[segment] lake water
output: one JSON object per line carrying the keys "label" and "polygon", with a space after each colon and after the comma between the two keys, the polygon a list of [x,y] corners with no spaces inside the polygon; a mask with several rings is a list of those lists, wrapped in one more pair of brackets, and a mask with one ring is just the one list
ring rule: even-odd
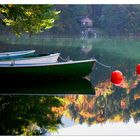
{"label": "lake water", "polygon": [[[123,37],[119,38],[89,39],[84,47],[82,39],[62,38],[51,38],[46,40],[44,39],[40,40],[40,43],[34,38],[23,40],[17,40],[10,38],[6,39],[9,45],[5,44],[1,45],[3,50],[15,50],[26,49],[27,45],[31,49],[36,49],[38,53],[49,53],[60,52],[62,57],[65,58],[68,56],[73,60],[80,60],[94,57],[101,63],[114,67],[114,70],[121,70],[125,77],[124,82],[119,86],[113,85],[110,81],[110,77],[112,70],[102,66],[97,63],[92,72],[87,78],[89,80],[82,79],[70,81],[46,81],[42,83],[38,82],[34,83],[27,82],[23,83],[19,83],[15,85],[12,82],[12,87],[8,82],[6,89],[1,87],[1,89],[5,89],[0,97],[0,118],[1,122],[0,124],[1,128],[0,133],[2,135],[71,135],[139,135],[140,125],[139,126],[140,118],[140,77],[136,75],[135,68],[138,63],[140,63],[140,39],[132,37]],[[34,39],[34,42],[31,41]]]}

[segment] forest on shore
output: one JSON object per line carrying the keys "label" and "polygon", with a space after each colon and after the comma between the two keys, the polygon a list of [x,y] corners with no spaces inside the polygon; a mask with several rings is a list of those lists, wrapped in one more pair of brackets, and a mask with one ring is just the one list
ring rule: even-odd
{"label": "forest on shore", "polygon": [[[35,33],[40,29],[43,27],[43,29],[45,28],[44,32],[40,34],[45,34],[61,36],[71,36],[75,35],[76,36],[81,35],[81,31],[83,27],[80,22],[86,17],[93,23],[92,28],[96,31],[101,33],[105,35],[116,36],[140,35],[140,5],[87,5],[70,5],[66,4],[64,5],[52,5],[54,6],[40,5],[36,6],[30,5],[22,5],[24,6],[17,5],[9,6],[8,9],[12,9],[16,10],[9,13],[14,17],[11,17],[10,21],[8,24],[11,24],[11,19],[16,18],[13,16],[17,15],[21,17],[26,19],[24,24],[22,20],[20,26],[20,27],[24,26],[25,28],[28,24],[28,26],[24,31],[28,29],[34,32],[34,28],[36,30]],[[23,16],[22,11],[17,14],[17,10],[21,11],[21,9],[28,10],[37,16],[35,22],[30,23],[32,18],[28,11],[25,13],[28,14],[24,17]],[[5,33],[9,32],[9,25],[8,26],[2,26],[2,22],[0,30],[2,34],[4,31]],[[39,21],[37,18],[39,19],[39,17],[41,17],[45,22],[40,24],[39,25],[38,27],[36,26]],[[4,15],[4,16],[8,13],[2,13],[3,7],[3,5],[0,12],[0,13]],[[49,19],[53,19],[55,20],[54,25],[52,20]],[[16,25],[15,27],[16,31],[18,29]],[[49,18],[45,21],[45,17]],[[1,15],[0,17],[2,21],[3,20]],[[46,21],[47,23],[47,27],[45,23]],[[56,19],[56,14],[58,15]],[[36,24],[35,25],[32,26],[32,24]],[[20,19],[16,19],[17,21]],[[8,28],[8,30],[4,29]],[[42,16],[39,15],[41,15],[42,12]],[[27,19],[28,22],[26,22]],[[53,6],[53,11],[52,9]],[[28,19],[26,18],[29,17]],[[20,30],[22,29],[21,27]]]}
{"label": "forest on shore", "polygon": [[55,5],[56,9],[61,11],[60,15],[59,16],[59,20],[56,21],[56,23],[55,27],[49,30],[49,32],[57,34],[73,35],[77,35],[80,34],[81,28],[80,20],[85,17],[87,16],[93,23],[93,28],[100,31],[107,35],[113,35],[117,36],[122,35],[139,35],[140,33],[140,5]]}

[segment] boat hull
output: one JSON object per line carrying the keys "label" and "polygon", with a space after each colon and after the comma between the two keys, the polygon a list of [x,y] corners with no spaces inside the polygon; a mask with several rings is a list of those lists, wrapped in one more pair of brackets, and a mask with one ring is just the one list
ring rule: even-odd
{"label": "boat hull", "polygon": [[25,51],[21,51],[13,52],[8,52],[0,53],[0,58],[2,59],[6,59],[11,58],[9,59],[14,58],[18,58],[22,57],[29,56],[35,52],[35,50],[29,50]]}
{"label": "boat hull", "polygon": [[36,57],[26,58],[15,60],[0,61],[0,65],[10,65],[8,66],[13,65],[18,65],[23,64],[21,65],[25,64],[23,65],[29,64],[27,65],[32,64],[40,64],[49,63],[53,63],[57,62],[58,58],[60,55],[59,53],[56,53],[52,54],[44,56]]}
{"label": "boat hull", "polygon": [[83,60],[79,61],[74,61],[55,63],[51,64],[37,65],[17,65],[6,67],[8,66],[0,66],[0,78],[23,78],[27,77],[28,79],[31,78],[47,78],[52,77],[50,78],[61,77],[81,77],[88,75],[92,70],[92,68],[96,61],[94,60],[85,60],[81,61]]}

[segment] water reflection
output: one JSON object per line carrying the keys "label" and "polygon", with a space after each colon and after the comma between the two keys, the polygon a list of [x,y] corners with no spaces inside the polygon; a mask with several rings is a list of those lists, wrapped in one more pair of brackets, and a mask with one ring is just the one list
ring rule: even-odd
{"label": "water reflection", "polygon": [[95,94],[95,90],[90,81],[83,78],[79,78],[81,79],[75,79],[69,80],[64,79],[50,80],[46,79],[40,80],[33,80],[29,79],[29,80],[12,79],[12,81],[8,80],[2,82],[0,90],[0,95],[62,95],[81,94],[93,95]]}
{"label": "water reflection", "polygon": [[61,119],[69,103],[69,101],[64,97],[68,95],[73,95],[78,97],[78,95],[90,95],[94,96],[95,95],[95,91],[90,82],[90,81],[80,78],[82,79],[68,80],[44,80],[25,80],[13,79],[12,81],[4,80],[2,84],[1,83],[0,94],[0,121],[1,119],[0,125],[1,129],[0,130],[0,135],[44,135],[45,133],[49,134],[52,132],[56,132],[61,124],[62,127],[63,125]]}
{"label": "water reflection", "polygon": [[[0,90],[1,93],[8,93],[10,90],[10,94],[17,93],[23,94],[24,93],[38,94],[42,94],[42,96],[12,96],[13,95],[5,96],[0,96],[0,106],[1,134],[22,134],[26,135],[45,134],[44,130],[51,133],[60,129],[64,127],[69,127],[73,128],[73,124],[68,126],[68,121],[63,125],[61,121],[62,117],[72,121],[77,124],[82,124],[78,127],[80,132],[80,128],[85,125],[90,128],[101,124],[105,125],[109,123],[114,123],[118,124],[120,123],[128,125],[133,121],[133,126],[140,121],[140,78],[135,73],[135,67],[139,62],[139,45],[140,41],[135,39],[131,40],[128,39],[127,42],[123,39],[110,38],[106,39],[97,39],[96,42],[89,40],[88,44],[91,49],[88,53],[85,54],[82,49],[82,44],[81,40],[75,39],[63,39],[56,39],[54,45],[54,38],[48,42],[48,46],[42,46],[41,50],[39,46],[30,46],[32,50],[37,48],[38,52],[45,51],[50,51],[50,53],[56,52],[60,52],[63,58],[70,56],[72,60],[77,60],[89,58],[94,56],[97,60],[105,64],[113,66],[117,69],[121,70],[125,76],[125,80],[123,84],[118,87],[114,86],[110,81],[111,70],[105,68],[97,64],[90,76],[90,79],[93,85],[86,80],[81,79],[80,81],[57,81],[49,82],[45,81],[44,83],[40,84],[40,82],[32,83],[28,82],[23,84],[19,84],[19,86],[12,82],[5,87],[2,83]],[[102,125],[98,128],[102,130]],[[32,128],[38,128],[38,127],[43,129],[34,129]],[[26,45],[22,48],[25,49]],[[48,92],[47,96],[43,96],[47,94]],[[51,97],[51,92],[53,94]],[[73,135],[73,132],[70,133]],[[50,45],[49,43],[53,43]],[[131,130],[131,134],[133,133]]]}
{"label": "water reflection", "polygon": [[139,136],[139,131],[140,127],[139,123],[135,124],[132,119],[128,122],[130,123],[125,124],[122,122],[116,122],[118,123],[113,122],[109,123],[111,122],[102,123],[90,126],[90,128],[87,124],[83,124],[81,125],[77,123],[73,123],[75,122],[72,120],[67,120],[63,121],[68,125],[65,126],[72,125],[72,126],[67,127],[59,128],[59,131],[54,133],[51,133],[51,135],[57,135],[62,136],[60,135],[67,136],[73,135],[76,136],[112,136]]}
{"label": "water reflection", "polygon": [[[90,125],[100,123],[105,123],[106,121],[115,122],[129,122],[130,118],[132,117],[136,123],[140,120],[140,86],[139,79],[138,79],[133,82],[135,83],[131,83],[130,86],[115,87],[108,81],[103,82],[96,85],[95,88],[96,92],[95,96],[91,97],[86,96],[82,95],[78,96],[71,96],[65,97],[66,99],[70,101],[70,103],[68,107],[69,112],[67,112],[66,116],[69,117],[77,122],[81,124],[86,123],[90,126]],[[131,84],[135,86],[132,88]],[[130,91],[131,88],[131,93]]]}
{"label": "water reflection", "polygon": [[[70,119],[65,121],[65,127],[71,127],[67,129],[60,127],[60,131],[59,131],[61,135],[115,135],[128,135],[134,135],[134,134],[138,135],[139,133],[138,134],[139,127],[137,123],[139,123],[140,119],[140,78],[134,75],[131,79],[127,80],[126,78],[125,83],[123,83],[121,87],[116,87],[108,81],[105,81],[98,84],[95,87],[96,95],[91,97],[83,95],[75,96],[76,95],[67,96],[66,95],[64,99],[68,101],[67,108],[63,115],[63,121],[65,117]],[[92,132],[87,132],[80,133],[83,131],[87,131],[87,130]],[[59,135],[59,133],[55,133],[55,135]],[[74,129],[75,128],[79,129],[78,130],[78,131]],[[124,131],[123,128],[128,129]],[[121,131],[117,130],[122,130],[122,133]],[[136,132],[132,132],[132,130],[134,131]],[[72,124],[70,125],[67,124]],[[77,124],[82,124],[80,125]]]}
{"label": "water reflection", "polygon": [[64,102],[64,100],[62,98],[54,96],[14,96],[11,95],[7,96],[0,96],[0,122],[0,134],[3,135],[41,135],[47,132],[52,132],[57,130],[59,124],[61,124],[61,116],[62,114],[58,112],[56,113],[54,113],[53,107],[59,107],[63,106]]}

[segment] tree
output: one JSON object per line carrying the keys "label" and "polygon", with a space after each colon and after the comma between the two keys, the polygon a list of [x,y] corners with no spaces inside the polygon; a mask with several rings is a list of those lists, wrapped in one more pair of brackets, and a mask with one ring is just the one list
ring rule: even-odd
{"label": "tree", "polygon": [[58,14],[61,12],[55,10],[53,6],[54,5],[13,5],[9,4],[11,5],[0,5],[0,21],[3,25],[12,27],[10,28],[15,34],[20,36],[21,35],[24,33],[28,33],[31,35],[35,33],[43,32],[43,31],[53,27],[54,23],[54,21],[58,18]]}
{"label": "tree", "polygon": [[[138,33],[140,30],[139,18],[140,10],[140,6],[138,5],[106,5],[102,7],[102,11],[100,16],[99,19],[100,24],[102,29],[106,32],[112,35],[133,33]],[[111,28],[110,26],[111,24]]]}

